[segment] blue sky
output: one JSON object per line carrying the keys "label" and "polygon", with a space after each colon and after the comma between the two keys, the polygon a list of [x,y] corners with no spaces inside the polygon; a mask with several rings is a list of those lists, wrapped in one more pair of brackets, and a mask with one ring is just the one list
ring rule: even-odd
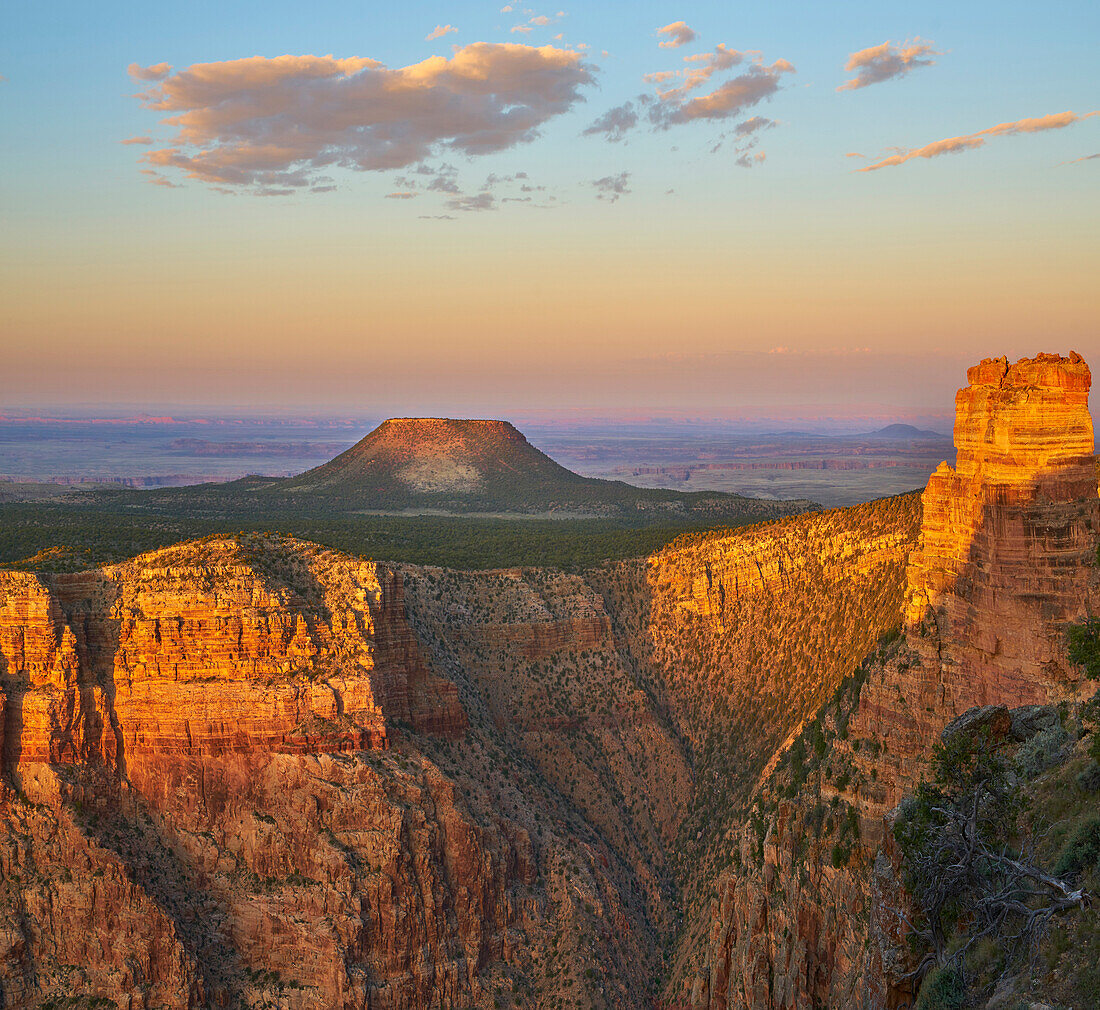
{"label": "blue sky", "polygon": [[[884,396],[936,402],[966,361],[993,354],[1076,349],[1096,359],[1096,179],[1100,116],[1052,125],[1043,117],[1100,110],[1096,62],[1100,9],[1095,3],[566,5],[501,11],[499,4],[208,3],[7,5],[0,28],[0,115],[10,154],[0,176],[6,342],[17,349],[0,394],[27,403],[81,400],[347,403],[363,396],[454,407],[660,404],[662,408],[814,393],[831,381],[830,403],[869,399],[843,376],[884,374]],[[454,150],[439,123],[410,123],[430,153],[394,170],[309,169],[326,180],[267,198],[256,180],[226,184],[140,159],[181,145],[135,93],[172,84],[192,65],[291,55],[367,57],[395,71],[476,43],[536,47],[571,54],[572,98],[534,111],[537,135],[477,156]],[[644,75],[694,68],[720,44],[746,54],[685,97],[702,97],[743,74],[787,62],[774,93],[729,115],[652,127],[646,112],[670,104]],[[856,90],[839,91],[850,55],[885,43],[925,45],[927,64]],[[583,132],[610,109],[632,100],[640,121],[618,144]],[[964,150],[862,172],[853,169],[951,138],[978,137]],[[895,390],[887,379],[916,354],[937,358],[917,391]],[[661,48],[659,28],[682,20],[696,36],[682,46]],[[757,115],[775,123],[738,147],[735,129]],[[166,77],[135,81],[128,65],[171,65]],[[228,131],[182,148],[184,157],[231,142]],[[1045,125],[982,135],[980,131],[1030,119]],[[451,192],[426,188],[443,166]],[[636,390],[608,389],[621,375],[633,376]],[[123,139],[149,136],[157,143],[123,145]],[[457,29],[427,41],[437,25]]]}

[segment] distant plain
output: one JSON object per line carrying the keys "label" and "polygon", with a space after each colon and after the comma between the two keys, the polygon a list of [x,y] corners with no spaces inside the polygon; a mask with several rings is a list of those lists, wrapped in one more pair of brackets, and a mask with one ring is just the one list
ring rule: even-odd
{"label": "distant plain", "polygon": [[[808,498],[830,507],[853,504],[922,487],[941,460],[954,461],[950,437],[870,438],[854,433],[744,431],[731,422],[723,425],[653,424],[521,424],[530,441],[561,464],[585,476],[619,480],[641,487],[696,491],[721,491],[782,500]],[[0,421],[0,501],[29,496],[12,482],[118,482],[139,488],[233,480],[249,474],[285,476],[302,472],[339,454],[375,425],[380,418],[330,419],[240,419],[158,421]],[[30,498],[55,497],[57,492],[38,489]],[[806,469],[841,465],[852,469]]]}
{"label": "distant plain", "polygon": [[[579,511],[450,515],[429,509],[370,509],[339,515],[324,507],[294,506],[261,513],[240,505],[198,515],[192,508],[159,504],[142,489],[234,480],[248,474],[279,476],[301,473],[336,456],[373,427],[377,419],[240,419],[216,422],[137,419],[114,422],[0,421],[0,566],[69,571],[116,561],[184,539],[221,532],[271,529],[372,558],[467,569],[537,565],[577,571],[611,559],[644,555],[684,534],[760,521],[752,517],[717,519],[641,515],[599,519]],[[808,499],[830,509],[922,488],[940,461],[955,459],[949,439],[927,432],[893,432],[893,437],[851,433],[742,431],[731,425],[524,424],[530,443],[581,475],[685,492],[721,491],[785,501]]]}

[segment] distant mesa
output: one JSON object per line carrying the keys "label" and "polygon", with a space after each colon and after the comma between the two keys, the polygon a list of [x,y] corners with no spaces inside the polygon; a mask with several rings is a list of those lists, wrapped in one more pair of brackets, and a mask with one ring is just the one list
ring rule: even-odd
{"label": "distant mesa", "polygon": [[586,480],[539,452],[510,422],[495,420],[462,420],[442,418],[396,418],[385,421],[359,442],[330,461],[282,484],[283,490],[326,490],[406,489],[409,494],[483,494],[515,489],[516,482],[552,486]]}
{"label": "distant mesa", "polygon": [[901,423],[894,423],[858,437],[865,437],[902,440],[903,439],[927,439],[948,440],[950,436],[943,433],[925,429],[920,429],[912,425]]}
{"label": "distant mesa", "polygon": [[783,502],[712,491],[691,493],[637,487],[623,482],[584,477],[562,466],[535,447],[511,424],[500,419],[394,418],[384,422],[350,448],[328,462],[291,478],[246,480],[142,493],[142,504],[221,510],[245,508],[264,511],[325,511],[348,514],[368,512],[398,513],[422,511],[461,514],[548,514],[657,520],[724,522],[756,521],[806,511],[818,506],[809,500]]}

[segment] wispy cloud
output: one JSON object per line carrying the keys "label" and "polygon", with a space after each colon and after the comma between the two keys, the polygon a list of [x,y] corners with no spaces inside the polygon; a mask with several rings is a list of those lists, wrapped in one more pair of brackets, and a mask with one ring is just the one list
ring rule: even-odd
{"label": "wispy cloud", "polygon": [[123,145],[152,145],[154,142],[153,138],[146,136],[135,136],[119,141],[119,143]]}
{"label": "wispy cloud", "polygon": [[127,70],[128,74],[136,80],[149,81],[158,81],[163,79],[168,75],[172,68],[170,64],[164,62],[146,67],[140,66],[137,62],[129,64]]}
{"label": "wispy cloud", "polygon": [[710,93],[696,96],[687,101],[681,101],[682,90],[660,94],[663,101],[651,110],[650,117],[654,124],[666,129],[671,125],[705,119],[720,120],[736,117],[744,110],[774,95],[780,88],[782,74],[795,72],[795,68],[786,59],[779,59],[769,66],[757,63],[744,73],[724,83]]}
{"label": "wispy cloud", "polygon": [[943,155],[958,153],[984,146],[987,138],[1025,133],[1035,133],[1064,128],[1082,120],[1100,114],[1100,110],[1079,115],[1071,111],[1004,123],[970,134],[953,137],[931,143],[915,149],[902,150],[882,160],[855,170],[859,172],[868,172],[900,165],[917,158],[929,159]]}
{"label": "wispy cloud", "polygon": [[1095,153],[1095,154],[1079,157],[1068,162],[1065,164],[1075,164],[1096,159],[1100,159],[1100,153]]}
{"label": "wispy cloud", "polygon": [[[690,91],[698,88],[710,80],[715,73],[729,69],[742,63],[748,54],[731,48],[720,42],[713,52],[692,55],[684,58],[685,63],[691,64],[687,69],[672,74],[669,76],[683,78],[683,83],[679,87],[659,92],[661,99],[675,101],[681,99]],[[646,75],[646,79],[655,83],[660,74]]]}
{"label": "wispy cloud", "polygon": [[935,43],[923,42],[919,38],[896,45],[889,41],[850,54],[844,69],[857,75],[838,87],[837,91],[854,90],[906,75],[916,68],[933,65],[935,61],[927,57],[941,54],[932,48]]}
{"label": "wispy cloud", "polygon": [[743,168],[750,169],[766,160],[766,154],[763,150],[752,154],[745,153],[736,158],[735,164]]}
{"label": "wispy cloud", "polygon": [[755,116],[738,124],[734,129],[734,134],[739,137],[745,137],[762,130],[773,128],[777,125],[775,121],[761,116]]}
{"label": "wispy cloud", "polygon": [[146,181],[151,184],[166,188],[180,188],[179,184],[173,182],[163,176],[155,170],[146,168],[140,170],[142,174],[146,176]]}
{"label": "wispy cloud", "polygon": [[605,200],[609,202],[616,202],[621,196],[631,192],[628,186],[630,172],[624,171],[615,175],[609,175],[593,181],[591,185],[597,190],[597,199]]}
{"label": "wispy cloud", "polygon": [[681,20],[669,24],[657,30],[657,34],[666,37],[658,43],[661,48],[677,48],[696,40],[697,33]]}
{"label": "wispy cloud", "polygon": [[400,169],[447,150],[474,157],[535,140],[544,122],[567,111],[582,98],[581,89],[593,82],[591,69],[576,49],[514,44],[475,43],[455,50],[450,58],[435,56],[404,68],[390,69],[373,59],[306,56],[258,57],[195,65],[173,74],[166,63],[147,68],[131,67],[132,76],[155,82],[139,96],[147,108],[167,115],[161,122],[177,131],[169,146],[148,152],[142,159],[154,169],[174,169],[208,184],[261,190],[306,187],[316,182],[319,170],[337,167],[363,171]]}
{"label": "wispy cloud", "polygon": [[461,195],[446,201],[449,209],[461,211],[480,211],[496,209],[495,198],[490,192],[485,191],[472,195]]}
{"label": "wispy cloud", "polygon": [[457,33],[457,29],[449,23],[445,25],[437,25],[434,30],[425,37],[425,41],[433,41],[452,33]]}
{"label": "wispy cloud", "polygon": [[[517,25],[511,28],[511,33],[529,33],[535,29],[548,26],[558,19],[564,16],[564,12],[559,11],[554,19],[545,15],[539,15],[533,16],[525,23]],[[554,38],[561,39],[560,34]],[[506,11],[512,8],[505,8]]]}
{"label": "wispy cloud", "polygon": [[[620,105],[612,108],[598,118],[587,128],[583,131],[583,135],[601,135],[610,142],[620,142],[628,132],[636,126],[639,118],[633,101],[628,101]],[[641,96],[640,101],[645,101],[650,96]]]}
{"label": "wispy cloud", "polygon": [[416,192],[408,191],[395,191],[397,192],[392,192],[386,195],[386,199],[391,199],[406,200],[415,198],[418,194]]}

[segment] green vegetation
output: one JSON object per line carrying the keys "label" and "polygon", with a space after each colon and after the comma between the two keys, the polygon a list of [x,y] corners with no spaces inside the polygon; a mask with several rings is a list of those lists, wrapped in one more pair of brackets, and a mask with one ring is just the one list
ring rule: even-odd
{"label": "green vegetation", "polygon": [[[1071,662],[1081,666],[1089,679],[1100,680],[1100,620],[1091,618],[1067,629],[1068,654]],[[1086,783],[1091,781],[1100,785],[1100,744],[1100,690],[1082,707],[1081,714],[1082,720],[1094,728],[1090,750],[1095,765],[1083,773]]]}
{"label": "green vegetation", "polygon": [[927,974],[921,988],[913,1010],[959,1010],[966,1005],[966,984],[961,972],[953,967],[935,968]]}
{"label": "green vegetation", "polygon": [[0,504],[0,567],[66,572],[119,561],[181,541],[219,533],[276,531],[349,553],[379,560],[466,569],[536,566],[578,571],[605,561],[646,555],[668,543],[685,530],[685,524],[651,524],[618,520],[480,519],[436,516],[332,518],[296,512],[256,515],[234,512],[220,518],[192,517],[101,505],[80,506],[39,504]]}
{"label": "green vegetation", "polygon": [[[916,1006],[930,1009],[969,1006],[972,997],[988,998],[995,988],[1012,980],[1045,993],[1050,980],[1036,966],[1035,950],[1044,943],[1049,964],[1058,963],[1072,946],[1050,940],[1075,934],[1085,949],[1100,946],[1094,917],[1080,914],[1090,903],[1100,856],[1100,820],[1075,782],[1076,771],[1060,744],[1049,762],[1050,771],[1032,785],[1012,770],[1021,766],[1021,754],[1047,750],[1047,743],[1028,749],[1035,739],[1053,734],[1049,727],[1014,749],[1013,737],[997,731],[990,710],[974,710],[971,725],[948,730],[933,754],[933,781],[922,783],[915,796],[903,802],[894,833],[904,857],[904,879],[918,909],[908,939],[915,952],[923,955],[911,977],[918,978],[927,970]],[[1093,988],[1098,981],[1076,966],[1058,974],[1072,985]]]}
{"label": "green vegetation", "polygon": [[1087,677],[1094,680],[1100,679],[1100,620],[1090,618],[1080,624],[1069,627],[1067,631],[1068,656],[1072,662],[1083,667]]}
{"label": "green vegetation", "polygon": [[1077,826],[1059,857],[1054,869],[1055,875],[1077,880],[1084,871],[1097,867],[1100,862],[1100,817],[1092,817]]}

